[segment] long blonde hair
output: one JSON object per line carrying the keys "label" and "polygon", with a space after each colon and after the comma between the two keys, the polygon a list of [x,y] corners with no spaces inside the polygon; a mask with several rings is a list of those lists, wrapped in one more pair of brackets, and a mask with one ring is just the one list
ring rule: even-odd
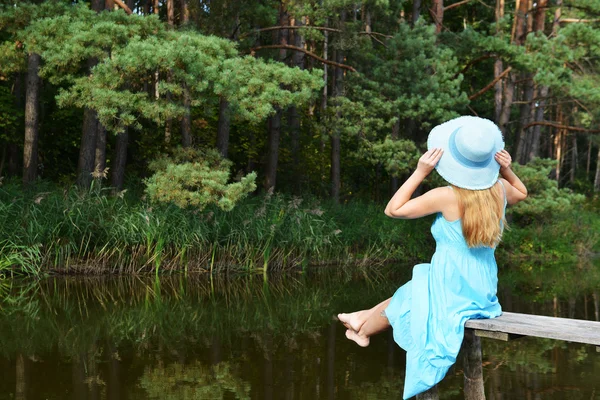
{"label": "long blonde hair", "polygon": [[462,223],[462,231],[467,244],[470,248],[477,247],[495,247],[501,240],[503,229],[508,226],[504,217],[504,196],[499,192],[495,186],[484,190],[469,190],[452,186],[457,196]]}

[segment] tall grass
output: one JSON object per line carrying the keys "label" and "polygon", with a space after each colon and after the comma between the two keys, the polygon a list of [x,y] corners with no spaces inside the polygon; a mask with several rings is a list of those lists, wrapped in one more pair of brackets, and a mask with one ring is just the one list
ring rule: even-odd
{"label": "tall grass", "polygon": [[[394,260],[427,262],[435,249],[429,230],[432,218],[409,221],[393,220],[383,215],[381,205],[356,201],[340,205],[312,198],[302,198],[279,195],[256,196],[244,200],[228,213],[215,207],[203,210],[183,209],[173,205],[153,205],[132,193],[114,197],[98,186],[86,192],[71,188],[64,189],[42,182],[32,191],[23,192],[16,183],[0,186],[0,274],[53,272],[68,273],[130,273],[183,271],[187,272],[202,271],[213,273],[224,271],[241,270],[266,273],[283,269],[334,263],[368,266]],[[598,251],[600,219],[596,211],[578,211],[570,215],[556,215],[549,221],[533,222],[526,226],[511,223],[511,230],[506,233],[498,252],[507,257],[582,258]]]}
{"label": "tall grass", "polygon": [[365,264],[380,263],[393,259],[419,258],[427,241],[427,223],[393,221],[385,217],[378,206],[356,203],[340,206],[316,200],[274,195],[259,196],[245,200],[229,212],[210,207],[201,212],[182,209],[172,205],[153,205],[134,196],[112,196],[98,188],[83,192],[74,188],[62,189],[42,183],[33,191],[24,193],[17,184],[0,187],[0,235],[5,245],[0,244],[0,269],[32,273],[48,271],[67,273],[117,273],[166,272],[175,270],[220,272],[226,269],[260,271],[277,270],[311,264],[340,263]]}

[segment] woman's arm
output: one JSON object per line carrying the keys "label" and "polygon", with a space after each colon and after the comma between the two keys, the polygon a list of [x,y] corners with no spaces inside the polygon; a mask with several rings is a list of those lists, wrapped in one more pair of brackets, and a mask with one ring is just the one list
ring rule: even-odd
{"label": "woman's arm", "polygon": [[411,200],[411,196],[419,185],[431,172],[443,154],[443,149],[432,149],[423,154],[419,160],[417,168],[413,174],[403,184],[388,203],[385,209],[385,214],[390,217],[407,219],[419,217],[441,211],[440,206],[440,195],[444,188],[439,188],[428,192],[423,195]]}
{"label": "woman's arm", "polygon": [[508,204],[513,205],[525,199],[528,194],[526,187],[510,167],[512,160],[510,155],[505,149],[495,154],[495,159],[501,165],[500,171],[506,191],[507,200]]}

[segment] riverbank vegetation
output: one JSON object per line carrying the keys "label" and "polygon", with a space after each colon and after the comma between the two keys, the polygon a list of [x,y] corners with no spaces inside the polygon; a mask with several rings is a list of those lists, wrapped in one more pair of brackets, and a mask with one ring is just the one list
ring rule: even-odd
{"label": "riverbank vegetation", "polygon": [[[309,265],[331,264],[373,266],[392,261],[424,262],[428,260],[435,247],[429,229],[433,217],[420,220],[394,220],[382,214],[383,204],[356,200],[341,204],[312,197],[299,197],[271,194],[252,196],[238,202],[232,210],[223,210],[218,202],[207,204],[201,212],[196,206],[184,208],[170,202],[158,202],[133,191],[112,195],[111,188],[102,188],[102,180],[98,178],[87,192],[73,187],[62,190],[51,184],[38,183],[37,190],[24,193],[16,183],[0,186],[0,234],[2,238],[3,268],[8,272],[21,269],[31,273],[132,273],[254,271],[301,269]],[[599,252],[600,241],[600,218],[583,196],[566,189],[557,189],[556,182],[545,177],[553,164],[540,159],[519,171],[531,191],[529,204],[508,209],[509,228],[498,251],[504,261],[526,258],[530,260],[574,262]]]}
{"label": "riverbank vegetation", "polygon": [[[549,259],[583,258],[598,253],[600,170],[599,6],[593,1],[498,1],[495,8],[483,2],[458,2],[448,6],[437,0],[430,6],[419,1],[255,1],[98,1],[72,3],[58,1],[0,2],[0,268],[8,273],[46,271],[70,273],[253,270],[263,271],[328,263],[372,265],[392,260],[426,261],[433,250],[427,221],[392,221],[381,214],[382,206],[413,168],[432,126],[461,114],[479,115],[496,121],[532,196],[509,212],[510,228],[499,251],[504,258],[529,257]],[[434,176],[422,190],[442,183]]]}

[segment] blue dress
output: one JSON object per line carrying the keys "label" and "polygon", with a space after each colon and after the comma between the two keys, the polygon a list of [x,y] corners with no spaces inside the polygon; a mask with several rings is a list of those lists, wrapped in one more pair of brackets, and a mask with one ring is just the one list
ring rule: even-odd
{"label": "blue dress", "polygon": [[406,351],[406,370],[403,399],[408,399],[431,388],[443,379],[451,365],[455,363],[464,335],[464,326],[467,319],[480,318],[493,318],[501,315],[502,311],[496,295],[497,291],[497,266],[494,255],[494,248],[487,247],[469,248],[462,233],[461,220],[448,221],[439,213],[430,229],[436,242],[436,249],[430,264],[419,264],[414,267],[411,280],[397,290],[384,312],[393,329],[394,340]]}

